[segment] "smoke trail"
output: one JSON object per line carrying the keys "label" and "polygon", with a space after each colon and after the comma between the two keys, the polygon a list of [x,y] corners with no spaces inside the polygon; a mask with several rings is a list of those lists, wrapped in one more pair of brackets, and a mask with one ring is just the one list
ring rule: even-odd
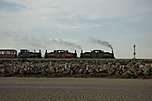
{"label": "smoke trail", "polygon": [[92,37],[91,42],[96,43],[100,45],[102,45],[107,47],[113,50],[113,47],[112,46],[109,42],[100,40],[98,39],[93,39]]}
{"label": "smoke trail", "polygon": [[15,43],[17,47],[15,48],[33,48],[31,49],[36,48],[38,49],[43,48],[48,48],[46,47],[50,45],[48,45],[49,43],[46,39],[45,41],[39,38],[33,37],[31,35],[27,34],[23,33],[25,34],[18,34],[15,32],[9,33],[5,32],[4,36],[8,38],[9,39],[11,39],[8,41],[14,42],[15,42]]}
{"label": "smoke trail", "polygon": [[6,37],[12,39],[9,41],[15,42],[17,45],[17,47],[28,48],[33,48],[31,49],[35,48],[39,49],[42,48],[46,48],[44,49],[50,48],[50,46],[52,47],[56,44],[58,44],[58,46],[63,45],[63,46],[67,46],[68,48],[70,47],[78,49],[82,49],[81,46],[76,44],[72,42],[67,41],[60,39],[61,40],[57,39],[59,40],[55,39],[50,39],[46,37],[40,38],[37,36],[35,37],[29,34],[24,34],[26,33],[20,34],[15,33],[17,32],[9,33],[5,32],[5,34],[4,34]]}
{"label": "smoke trail", "polygon": [[59,39],[50,39],[51,42],[54,43],[61,45],[64,45],[69,47],[73,47],[81,50],[82,49],[81,46],[71,42]]}

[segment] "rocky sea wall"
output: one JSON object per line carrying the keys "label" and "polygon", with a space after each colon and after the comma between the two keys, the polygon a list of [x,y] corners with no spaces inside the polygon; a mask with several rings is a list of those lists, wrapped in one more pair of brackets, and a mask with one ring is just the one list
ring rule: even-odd
{"label": "rocky sea wall", "polygon": [[133,59],[12,59],[14,60],[8,59],[1,59],[0,62],[0,76],[3,77],[50,77],[98,77],[117,78],[152,78],[152,60],[136,59],[137,60]]}

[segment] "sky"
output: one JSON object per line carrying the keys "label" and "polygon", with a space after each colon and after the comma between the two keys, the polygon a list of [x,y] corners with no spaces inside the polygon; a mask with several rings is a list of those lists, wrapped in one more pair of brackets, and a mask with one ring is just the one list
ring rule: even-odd
{"label": "sky", "polygon": [[93,40],[100,40],[105,42],[109,42],[113,47],[116,58],[133,58],[133,45],[136,44],[136,48],[137,58],[152,58],[152,22],[152,0],[0,0],[0,48],[2,49],[6,48],[13,49],[19,49],[26,48],[31,50],[36,49],[48,50],[52,51],[55,49],[67,49],[71,51],[77,50],[78,53],[80,50],[89,51],[95,49],[99,49],[110,52],[111,50],[110,48],[92,41]]}

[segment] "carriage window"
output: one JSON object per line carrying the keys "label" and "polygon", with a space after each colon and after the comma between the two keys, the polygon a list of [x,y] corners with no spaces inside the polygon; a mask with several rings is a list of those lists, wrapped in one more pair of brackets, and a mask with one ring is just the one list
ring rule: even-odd
{"label": "carriage window", "polygon": [[17,52],[13,52],[14,56],[16,53]]}
{"label": "carriage window", "polygon": [[7,51],[4,51],[4,54],[7,54]]}
{"label": "carriage window", "polygon": [[2,51],[2,54],[4,54],[4,51]]}
{"label": "carriage window", "polygon": [[11,52],[10,51],[6,51],[6,54],[10,54]]}
{"label": "carriage window", "polygon": [[14,51],[11,51],[10,54],[14,54]]}

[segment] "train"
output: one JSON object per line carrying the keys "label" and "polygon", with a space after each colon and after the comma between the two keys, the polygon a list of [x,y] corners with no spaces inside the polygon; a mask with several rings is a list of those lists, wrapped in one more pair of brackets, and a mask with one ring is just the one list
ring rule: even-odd
{"label": "train", "polygon": [[18,52],[17,50],[13,49],[0,49],[0,58],[47,58],[45,59],[52,58],[61,58],[65,59],[74,58],[87,58],[94,59],[92,58],[99,59],[115,59],[115,58],[114,54],[113,49],[111,53],[109,52],[105,52],[102,50],[93,50],[89,52],[83,52],[81,49],[80,57],[77,56],[77,53],[75,49],[75,52],[70,52],[67,50],[55,50],[52,52],[48,52],[46,49],[44,57],[42,57],[42,53],[40,49],[39,52],[36,52],[34,49],[34,52],[32,52],[27,49],[22,49]]}

